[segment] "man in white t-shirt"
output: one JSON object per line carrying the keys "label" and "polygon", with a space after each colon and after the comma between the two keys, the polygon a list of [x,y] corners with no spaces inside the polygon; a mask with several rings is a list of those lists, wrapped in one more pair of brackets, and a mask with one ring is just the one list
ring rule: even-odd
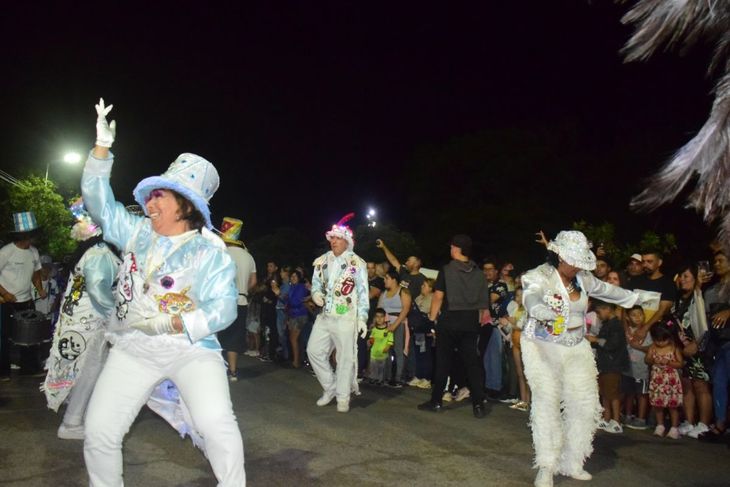
{"label": "man in white t-shirt", "polygon": [[[13,214],[15,229],[10,235],[13,241],[0,249],[0,298],[2,299],[0,325],[0,380],[9,380],[10,374],[10,348],[9,333],[11,317],[16,312],[34,309],[31,287],[35,287],[39,297],[46,298],[46,292],[41,283],[41,265],[38,251],[31,244],[38,227],[34,214],[30,212],[22,212]],[[37,354],[38,346],[21,348],[21,373],[32,374],[41,372]]]}
{"label": "man in white t-shirt", "polygon": [[221,236],[226,244],[227,250],[236,265],[236,283],[238,290],[238,314],[236,320],[227,328],[218,333],[218,338],[221,344],[222,349],[226,351],[226,359],[228,363],[228,376],[230,381],[235,383],[238,379],[237,368],[238,354],[243,352],[246,338],[246,321],[248,306],[248,290],[256,285],[256,271],[255,262],[243,243],[239,238],[242,226],[242,221],[235,218],[225,217],[221,226]]}

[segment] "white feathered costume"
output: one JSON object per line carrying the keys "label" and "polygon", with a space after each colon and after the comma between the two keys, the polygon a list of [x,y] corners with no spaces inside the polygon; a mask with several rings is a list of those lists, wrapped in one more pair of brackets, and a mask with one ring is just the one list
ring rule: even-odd
{"label": "white feathered costume", "polygon": [[588,271],[595,267],[595,259],[583,234],[578,231],[561,232],[548,248],[558,254],[567,263],[582,270],[576,276],[580,298],[571,302],[569,294],[556,268],[548,262],[529,271],[521,278],[524,290],[523,301],[527,314],[521,343],[525,374],[532,392],[532,401],[530,417],[535,453],[535,466],[548,471],[550,475],[557,473],[573,476],[583,471],[583,464],[592,451],[592,441],[602,409],[599,402],[596,364],[588,341],[584,339],[588,296],[594,297],[629,308],[641,299],[638,293],[625,290],[599,280]]}

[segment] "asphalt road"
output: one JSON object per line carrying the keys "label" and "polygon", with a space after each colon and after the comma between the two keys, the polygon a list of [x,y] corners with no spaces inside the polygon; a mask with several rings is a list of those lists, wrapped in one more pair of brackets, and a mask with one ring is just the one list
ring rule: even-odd
{"label": "asphalt road", "polygon": [[[502,404],[493,404],[486,419],[473,419],[469,402],[458,403],[439,415],[418,411],[415,406],[427,398],[427,391],[410,389],[397,390],[363,387],[362,395],[353,399],[349,414],[336,413],[334,404],[320,409],[314,403],[321,393],[315,378],[305,371],[279,367],[242,356],[239,383],[230,384],[234,405],[244,439],[248,485],[255,486],[358,486],[362,485],[477,486],[531,486],[535,472],[531,469],[532,451],[526,413],[513,410]],[[599,432],[594,443],[595,451],[585,467],[595,478],[588,483],[556,476],[557,486],[730,486],[730,451],[726,445],[703,444],[691,439],[670,440],[653,437],[649,431],[628,431],[620,436]],[[10,383],[0,383],[0,484],[10,486],[69,486],[88,485],[80,441],[59,440],[55,433],[61,418],[46,408],[44,398],[38,390],[39,379],[15,376]],[[151,411],[144,407],[123,445],[126,486],[214,486],[216,482],[204,456]]]}

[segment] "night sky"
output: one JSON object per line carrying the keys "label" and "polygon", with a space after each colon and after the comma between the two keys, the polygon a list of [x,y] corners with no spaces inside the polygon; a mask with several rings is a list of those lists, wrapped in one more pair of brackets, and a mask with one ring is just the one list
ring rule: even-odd
{"label": "night sky", "polygon": [[[432,205],[455,212],[464,211],[454,195],[465,190],[491,205],[503,205],[519,212],[530,226],[554,232],[576,220],[611,221],[629,237],[646,228],[677,233],[681,241],[704,230],[698,216],[678,205],[648,216],[632,215],[627,204],[649,176],[700,128],[710,108],[712,80],[704,77],[708,54],[700,48],[683,57],[671,52],[643,64],[623,64],[618,51],[631,32],[618,21],[628,7],[607,1],[536,1],[519,2],[429,3],[425,2],[181,2],[133,7],[78,7],[67,1],[54,7],[5,5],[0,23],[2,80],[0,130],[3,153],[1,168],[19,177],[31,170],[42,175],[48,161],[57,161],[66,150],[86,151],[94,144],[95,102],[103,95],[118,125],[112,184],[119,200],[131,203],[131,190],[142,177],[162,173],[180,152],[195,152],[215,163],[223,181],[212,201],[213,219],[234,215],[244,220],[244,239],[254,239],[281,226],[295,227],[317,239],[329,225],[351,210],[363,215],[368,205],[378,208],[379,219],[419,235],[440,233],[440,228],[427,228]],[[471,177],[460,163],[423,169],[444,154],[457,159],[467,152],[494,176]],[[81,172],[53,162],[50,175],[72,190]],[[491,227],[490,214],[485,214],[480,228],[462,228],[488,244],[488,235],[511,230]],[[548,222],[531,210],[538,200],[555,216]],[[490,140],[484,153],[463,147],[472,141]],[[526,242],[532,235],[518,234],[513,239]],[[525,165],[525,154],[534,154],[533,163]],[[466,171],[455,179],[448,172]]]}

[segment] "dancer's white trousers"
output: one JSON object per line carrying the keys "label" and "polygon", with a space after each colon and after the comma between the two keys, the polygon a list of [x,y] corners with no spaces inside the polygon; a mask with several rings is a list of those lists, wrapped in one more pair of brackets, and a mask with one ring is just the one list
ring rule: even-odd
{"label": "dancer's white trousers", "polygon": [[535,456],[535,467],[547,468],[554,472],[569,474],[580,471],[593,449],[592,442],[602,408],[599,402],[596,365],[589,343],[585,340],[573,347],[527,339],[523,336],[521,344],[525,375],[532,393],[532,400],[530,416]]}
{"label": "dancer's white trousers", "polygon": [[[307,354],[311,365],[325,393],[335,395],[338,401],[349,401],[356,369],[356,322],[354,318],[338,318],[320,313],[315,322],[307,346]],[[333,372],[330,362],[330,357],[333,350],[336,350],[336,372]]]}
{"label": "dancer's white trousers", "polygon": [[206,451],[219,486],[230,487],[245,486],[243,446],[241,435],[233,412],[225,366],[219,353],[213,350],[192,347],[177,354],[176,359],[156,362],[153,358],[140,358],[121,350],[113,348],[95,387],[87,412],[85,432],[84,454],[91,487],[116,487],[123,486],[122,440],[155,386],[167,377],[173,381],[190,412],[195,428],[204,438]]}

